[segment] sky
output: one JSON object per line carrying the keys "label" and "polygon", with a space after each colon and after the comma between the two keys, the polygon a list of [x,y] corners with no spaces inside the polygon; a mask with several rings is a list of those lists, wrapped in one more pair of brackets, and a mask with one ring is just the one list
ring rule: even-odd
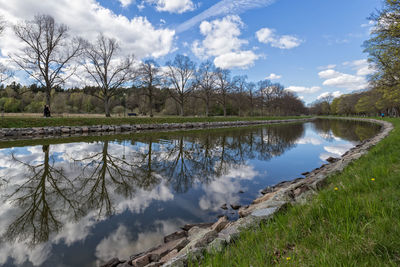
{"label": "sky", "polygon": [[[368,88],[367,76],[374,72],[368,64],[362,45],[368,38],[373,25],[368,19],[371,13],[382,7],[382,0],[213,0],[39,0],[0,0],[0,16],[4,17],[10,25],[22,20],[31,20],[35,14],[48,14],[53,16],[57,22],[66,24],[70,29],[70,34],[94,41],[99,32],[117,39],[121,48],[121,55],[134,54],[137,60],[154,59],[161,65],[174,58],[176,54],[185,54],[198,64],[208,59],[212,60],[217,67],[231,70],[233,75],[247,75],[250,81],[258,81],[266,79],[283,84],[287,89],[295,92],[306,104],[327,95],[336,96]],[[7,56],[18,54],[22,47],[9,26],[0,38],[0,62],[12,66]],[[15,79],[22,83],[29,83],[21,73],[17,73]]]}

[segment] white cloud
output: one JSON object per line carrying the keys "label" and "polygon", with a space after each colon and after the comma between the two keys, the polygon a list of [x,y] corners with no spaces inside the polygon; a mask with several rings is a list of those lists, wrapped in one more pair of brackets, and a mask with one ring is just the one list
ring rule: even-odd
{"label": "white cloud", "polygon": [[290,86],[286,88],[286,90],[291,91],[297,93],[302,93],[309,94],[314,93],[322,89],[318,86],[309,87],[297,86]]}
{"label": "white cloud", "polygon": [[265,78],[266,79],[271,80],[275,80],[280,79],[283,77],[280,75],[278,75],[274,73],[272,73]]}
{"label": "white cloud", "polygon": [[239,14],[251,9],[256,8],[264,7],[269,5],[275,2],[275,0],[234,0],[236,1],[228,0],[222,0],[201,13],[188,20],[181,24],[176,29],[178,33],[185,31],[193,27],[199,23],[210,18],[223,15]]}
{"label": "white cloud", "polygon": [[325,92],[321,94],[317,97],[318,100],[326,97],[331,96],[334,98],[336,98],[340,96],[341,95],[343,94],[339,91],[335,91],[333,92]]}
{"label": "white cloud", "polygon": [[98,266],[114,257],[125,259],[134,254],[142,252],[163,243],[163,237],[171,233],[180,230],[179,226],[184,225],[186,222],[179,220],[168,220],[164,221],[156,220],[152,226],[156,229],[152,231],[139,232],[136,238],[135,238],[125,225],[119,225],[117,229],[99,242],[96,248],[96,256],[99,260]]}
{"label": "white cloud", "polygon": [[242,50],[241,47],[245,44],[249,44],[247,40],[240,39],[241,29],[244,25],[239,16],[233,15],[209,22],[207,21],[203,21],[200,26],[200,33],[205,37],[203,41],[195,40],[192,45],[192,51],[197,57],[202,58],[215,57],[214,63],[218,67],[226,69],[236,67],[241,68],[245,68],[252,65],[259,56],[250,50]]}
{"label": "white cloud", "polygon": [[[14,0],[16,1],[0,0],[0,15],[4,16],[7,21],[11,23],[15,23],[20,20],[33,19],[33,14],[48,14],[54,17],[57,22],[66,24],[70,29],[70,34],[74,36],[79,36],[83,34],[85,39],[94,40],[100,31],[108,36],[116,38],[120,44],[121,50],[128,54],[132,53],[139,58],[150,56],[155,57],[163,56],[169,53],[173,48],[173,44],[175,33],[174,31],[166,28],[156,28],[144,17],[137,16],[131,19],[121,15],[117,15],[109,9],[102,7],[96,0],[66,0],[54,1],[50,0],[34,1]],[[1,54],[6,55],[16,52],[21,47],[21,43],[17,39],[9,27],[4,33],[0,44]],[[128,4],[129,0],[123,0],[124,4]]]}
{"label": "white cloud", "polygon": [[185,12],[194,10],[195,6],[191,0],[147,0],[147,2],[151,2],[156,5],[155,6],[157,11],[164,11],[172,13],[176,13],[180,14]]}
{"label": "white cloud", "polygon": [[233,165],[227,174],[212,180],[209,184],[203,184],[202,186],[205,193],[199,200],[199,207],[203,210],[209,210],[216,211],[220,210],[221,205],[225,204],[238,204],[240,197],[237,193],[242,188],[241,181],[244,180],[251,180],[259,174],[252,166],[238,165]]}
{"label": "white cloud", "polygon": [[273,48],[274,47],[282,49],[291,49],[299,46],[302,42],[303,41],[294,36],[288,35],[284,35],[280,36],[276,34],[274,29],[264,28],[263,28],[256,32],[256,36],[259,42],[266,44],[270,44]]}
{"label": "white cloud", "polygon": [[326,80],[323,83],[324,86],[329,86],[348,89],[349,90],[360,90],[365,89],[368,87],[368,83],[365,78],[364,76],[353,75],[349,74],[342,73],[332,69],[322,71],[318,73],[319,77]]}
{"label": "white cloud", "polygon": [[348,62],[344,62],[343,65],[352,67],[353,69],[357,71],[357,75],[361,76],[365,76],[373,74],[375,71],[373,67],[369,64],[367,59],[363,59],[359,60],[356,60]]}
{"label": "white cloud", "polygon": [[219,67],[223,69],[228,69],[234,67],[245,69],[246,68],[253,65],[255,60],[258,59],[258,55],[254,54],[253,52],[248,50],[249,51],[244,51],[232,52],[224,54],[221,55],[215,58],[214,63],[217,67]]}
{"label": "white cloud", "polygon": [[314,137],[310,137],[312,136],[308,137],[305,137],[301,138],[296,141],[296,144],[311,144],[317,146],[322,144],[322,140],[318,138]]}
{"label": "white cloud", "polygon": [[133,2],[135,1],[133,0],[119,0],[119,1],[123,7],[127,7]]}

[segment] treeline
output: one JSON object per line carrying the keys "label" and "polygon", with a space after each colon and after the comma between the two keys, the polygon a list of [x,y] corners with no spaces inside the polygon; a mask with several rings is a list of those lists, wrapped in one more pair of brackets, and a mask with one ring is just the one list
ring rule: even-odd
{"label": "treeline", "polygon": [[[45,104],[50,106],[53,113],[104,113],[109,116],[113,113],[133,112],[153,116],[154,113],[169,115],[225,115],[251,116],[264,115],[294,115],[307,113],[307,109],[302,101],[293,93],[288,91],[280,84],[265,80],[256,83],[248,81],[246,76],[232,76],[230,71],[215,67],[212,61],[203,62],[198,67],[188,56],[178,55],[163,66],[152,60],[136,62],[133,55],[121,50],[116,40],[100,34],[94,42],[70,36],[66,25],[56,23],[53,17],[46,15],[39,15],[30,21],[25,21],[12,26],[16,35],[25,46],[19,53],[10,56],[11,60],[35,82],[32,86],[24,86],[14,83],[0,87],[0,109],[4,112],[41,112]],[[63,87],[72,76],[77,77],[82,81],[82,87],[63,90]],[[1,83],[11,78],[12,74],[7,68],[1,67]]]}
{"label": "treeline", "polygon": [[371,32],[371,38],[364,43],[365,52],[369,54],[369,61],[376,71],[369,79],[370,89],[365,91],[341,96],[337,98],[327,97],[313,103],[310,111],[314,114],[351,115],[355,114],[359,115],[374,116],[382,113],[388,116],[398,117],[400,114],[400,14],[400,0],[385,0],[383,9],[374,14],[369,19],[374,22],[374,26]]}

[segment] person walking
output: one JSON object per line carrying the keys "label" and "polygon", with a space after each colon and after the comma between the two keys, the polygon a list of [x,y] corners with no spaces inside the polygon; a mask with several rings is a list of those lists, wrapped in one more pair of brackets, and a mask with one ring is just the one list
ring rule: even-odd
{"label": "person walking", "polygon": [[44,112],[43,110],[44,116],[45,117],[51,117],[50,110],[49,106],[47,105],[44,106]]}

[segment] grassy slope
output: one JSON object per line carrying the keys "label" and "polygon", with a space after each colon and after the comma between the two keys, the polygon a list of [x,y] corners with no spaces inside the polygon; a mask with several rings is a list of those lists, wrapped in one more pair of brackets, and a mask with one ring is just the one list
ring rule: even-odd
{"label": "grassy slope", "polygon": [[151,118],[147,117],[115,118],[81,118],[77,117],[65,118],[35,118],[13,117],[6,117],[0,118],[0,128],[25,128],[34,127],[57,126],[80,126],[103,125],[139,124],[160,123],[174,123],[197,122],[233,121],[271,120],[295,118],[302,118],[297,116],[291,117],[161,117]]}
{"label": "grassy slope", "polygon": [[[367,154],[357,161],[349,165],[342,173],[327,178],[327,186],[307,204],[291,206],[270,220],[255,229],[245,231],[235,243],[230,245],[221,253],[213,255],[206,255],[202,265],[207,266],[267,266],[271,265],[310,266],[400,266],[400,119],[387,119],[396,126],[388,138],[382,141]],[[192,263],[195,267],[199,263]]]}

